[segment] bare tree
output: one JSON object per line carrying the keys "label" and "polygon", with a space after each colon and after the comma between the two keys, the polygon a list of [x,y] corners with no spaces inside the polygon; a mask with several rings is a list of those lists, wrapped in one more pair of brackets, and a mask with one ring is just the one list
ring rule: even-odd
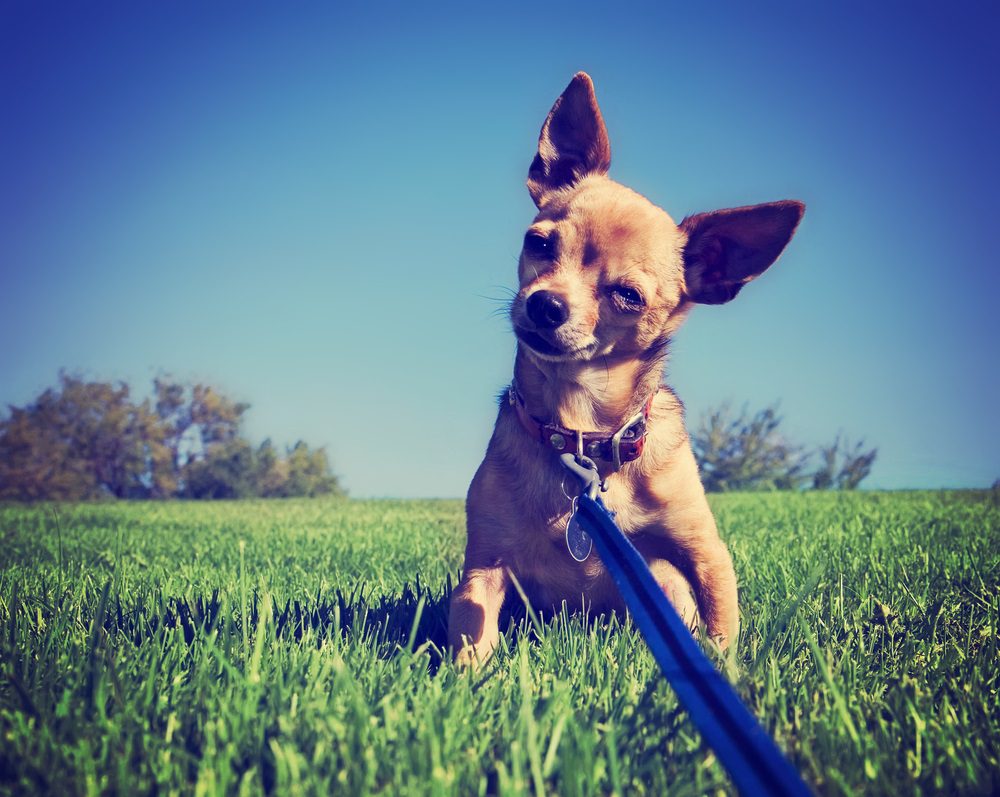
{"label": "bare tree", "polygon": [[[832,444],[820,447],[815,453],[789,441],[780,431],[781,419],[776,403],[752,414],[745,405],[738,414],[726,403],[706,413],[697,429],[692,435],[692,443],[705,489],[711,491],[798,489],[810,484],[815,489],[854,489],[869,475],[877,455],[877,448],[866,449],[863,441],[852,444],[840,434]],[[810,472],[810,463],[814,455],[820,460],[816,471]]]}

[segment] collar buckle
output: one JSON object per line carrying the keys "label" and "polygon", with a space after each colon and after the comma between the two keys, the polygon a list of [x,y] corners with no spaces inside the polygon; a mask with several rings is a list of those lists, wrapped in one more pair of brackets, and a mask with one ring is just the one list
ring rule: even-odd
{"label": "collar buckle", "polygon": [[614,433],[610,440],[613,467],[616,471],[620,469],[622,465],[621,454],[621,443],[623,438],[631,439],[642,436],[645,432],[647,410],[644,408],[631,417],[621,428]]}

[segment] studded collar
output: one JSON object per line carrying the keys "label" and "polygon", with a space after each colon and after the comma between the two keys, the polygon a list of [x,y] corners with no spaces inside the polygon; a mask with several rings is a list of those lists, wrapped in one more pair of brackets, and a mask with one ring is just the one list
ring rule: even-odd
{"label": "studded collar", "polygon": [[610,436],[603,432],[583,432],[545,423],[537,419],[528,412],[525,401],[516,386],[516,382],[512,382],[508,390],[508,402],[513,406],[522,425],[534,439],[543,445],[552,449],[556,454],[573,453],[610,462],[617,471],[624,462],[634,461],[640,457],[644,449],[649,415],[657,392],[651,395],[640,412],[627,420],[625,424]]}

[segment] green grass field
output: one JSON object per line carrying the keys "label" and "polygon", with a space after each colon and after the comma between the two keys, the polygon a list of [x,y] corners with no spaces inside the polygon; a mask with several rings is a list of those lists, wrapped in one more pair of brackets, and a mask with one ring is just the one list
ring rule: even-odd
{"label": "green grass field", "polygon": [[[681,711],[628,619],[559,615],[537,623],[522,610],[511,612],[502,648],[487,669],[475,675],[455,670],[443,653],[448,593],[462,561],[463,506],[453,501],[277,501],[230,503],[151,503],[0,507],[0,792],[20,794],[603,794],[696,795],[732,792],[725,775]],[[1000,499],[995,491],[879,494],[745,494],[714,497],[713,508],[734,555],[741,585],[742,635],[733,667],[740,693],[817,792],[825,794],[988,794],[1000,791],[1000,658]]]}

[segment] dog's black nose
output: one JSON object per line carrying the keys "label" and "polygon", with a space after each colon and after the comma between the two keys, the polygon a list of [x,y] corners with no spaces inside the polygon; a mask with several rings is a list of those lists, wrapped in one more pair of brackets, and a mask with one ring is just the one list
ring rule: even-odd
{"label": "dog's black nose", "polygon": [[569,314],[565,301],[556,293],[544,290],[539,290],[530,295],[527,301],[526,308],[528,317],[533,321],[538,328],[547,329],[554,329],[562,325],[567,319]]}

